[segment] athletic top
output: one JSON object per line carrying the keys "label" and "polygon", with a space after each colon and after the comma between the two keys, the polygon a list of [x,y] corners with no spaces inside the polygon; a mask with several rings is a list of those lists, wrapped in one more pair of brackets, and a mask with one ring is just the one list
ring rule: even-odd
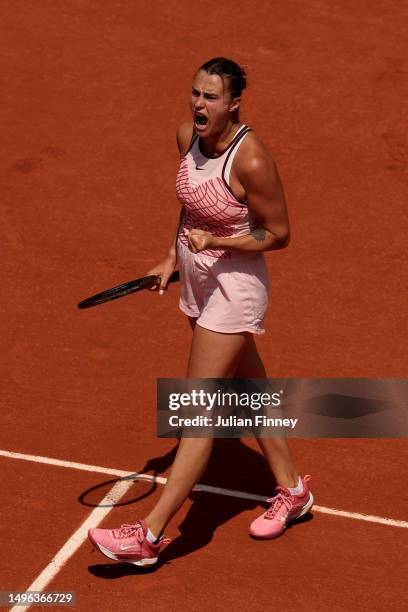
{"label": "athletic top", "polygon": [[[229,185],[230,172],[233,160],[241,144],[251,128],[243,125],[225,150],[217,157],[207,157],[200,150],[200,139],[196,134],[192,140],[189,150],[181,158],[176,183],[176,194],[180,202],[185,208],[184,218],[180,226],[178,237],[183,244],[188,245],[187,234],[188,230],[195,228],[207,231],[216,236],[233,237],[248,234],[257,225],[249,211],[245,201],[241,202],[233,194]],[[204,250],[199,253],[218,258],[231,258],[231,252],[225,249],[218,250]]]}

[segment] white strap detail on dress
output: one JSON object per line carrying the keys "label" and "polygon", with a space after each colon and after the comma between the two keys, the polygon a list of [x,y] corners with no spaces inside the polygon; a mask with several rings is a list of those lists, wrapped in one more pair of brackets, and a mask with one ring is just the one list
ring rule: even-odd
{"label": "white strap detail on dress", "polygon": [[[230,176],[230,173],[233,161],[236,154],[239,148],[249,132],[248,130],[248,132],[244,134],[234,148],[229,157],[226,164],[224,174],[224,178],[227,184],[230,186],[229,180]],[[242,126],[246,128],[248,126]]]}

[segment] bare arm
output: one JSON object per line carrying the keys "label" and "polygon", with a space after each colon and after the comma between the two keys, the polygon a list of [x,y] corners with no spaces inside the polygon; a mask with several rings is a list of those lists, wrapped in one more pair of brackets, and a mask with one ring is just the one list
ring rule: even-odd
{"label": "bare arm", "polygon": [[259,228],[252,231],[246,236],[234,238],[220,239],[221,241],[225,240],[226,244],[218,245],[223,247],[251,251],[262,251],[280,249],[288,245],[290,238],[289,223],[285,198],[281,180],[275,163],[270,156],[262,153],[254,157],[250,158],[240,165],[240,180],[246,192],[248,207],[260,224]]}
{"label": "bare arm", "polygon": [[177,224],[177,229],[176,231],[168,253],[168,257],[175,258],[173,259],[177,260],[177,241],[180,227],[183,221],[184,213],[184,206],[182,206],[180,211],[178,225]]}
{"label": "bare arm", "polygon": [[166,257],[157,265],[148,271],[146,275],[159,275],[161,279],[159,290],[159,294],[162,295],[168,284],[169,279],[176,267],[177,263],[177,239],[180,225],[182,221],[184,213],[184,207],[181,207],[178,226]]}
{"label": "bare arm", "polygon": [[[175,233],[168,252],[164,260],[153,268],[149,270],[147,274],[156,274],[161,277],[161,281],[159,289],[159,293],[162,294],[167,287],[168,281],[177,264],[177,242],[180,226],[183,220],[184,212],[184,207],[181,208],[178,221],[177,229]],[[187,150],[192,137],[193,127],[192,121],[188,123],[185,123],[178,129],[176,137],[180,155],[183,155]]]}
{"label": "bare arm", "polygon": [[[177,131],[176,135],[176,139],[179,152],[181,157],[185,154],[189,147],[192,139],[193,133],[193,123],[190,121],[182,124]],[[177,258],[177,241],[179,230],[183,220],[184,214],[184,207],[182,206],[180,211],[178,224],[177,229],[169,250],[168,256],[172,257]]]}
{"label": "bare arm", "polygon": [[281,180],[275,163],[267,151],[259,148],[253,153],[244,155],[237,169],[237,173],[240,181],[246,192],[248,208],[261,226],[244,236],[227,238],[214,236],[200,230],[191,230],[189,237],[192,250],[196,249],[195,253],[204,248],[223,248],[235,250],[258,252],[270,250],[282,249],[288,245],[290,240],[289,223],[285,197]]}

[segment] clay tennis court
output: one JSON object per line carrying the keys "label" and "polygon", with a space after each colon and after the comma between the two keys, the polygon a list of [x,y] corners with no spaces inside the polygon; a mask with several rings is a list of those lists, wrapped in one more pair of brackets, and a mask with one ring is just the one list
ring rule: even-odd
{"label": "clay tennis court", "polygon": [[[156,378],[185,376],[190,329],[178,306],[178,287],[173,285],[163,297],[147,291],[86,311],[77,311],[76,302],[100,290],[145,274],[165,253],[176,226],[179,205],[174,195],[178,158],[174,131],[187,118],[192,72],[211,56],[226,55],[246,66],[249,84],[241,116],[267,143],[277,163],[286,192],[292,228],[290,248],[266,255],[273,289],[264,335],[258,342],[269,376],[406,378],[406,257],[408,174],[406,7],[395,0],[362,1],[207,2],[203,6],[185,1],[18,0],[1,4],[2,139],[1,276],[3,311],[1,322],[3,379],[0,435],[2,556],[0,591],[76,591],[76,610],[222,610],[227,606],[242,610],[401,611],[407,607],[405,561],[408,554],[407,444],[405,439],[296,439],[290,443],[299,472],[311,474],[316,508],[278,540],[259,542],[248,538],[248,526],[272,492],[268,468],[254,440],[218,440],[200,492],[194,492],[165,532],[174,541],[164,550],[154,571],[137,571],[130,565],[107,562],[85,539],[88,526],[113,527],[145,515],[159,495],[174,456],[177,441],[156,438]],[[158,477],[158,482],[125,479],[135,472]]]}

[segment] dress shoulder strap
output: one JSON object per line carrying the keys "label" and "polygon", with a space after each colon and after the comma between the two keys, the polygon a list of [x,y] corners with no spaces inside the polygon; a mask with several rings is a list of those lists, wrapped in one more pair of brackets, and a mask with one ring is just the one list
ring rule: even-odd
{"label": "dress shoulder strap", "polygon": [[233,160],[236,154],[241,143],[248,132],[253,130],[247,126],[244,126],[244,129],[241,130],[237,136],[229,150],[223,165],[222,172],[222,178],[227,187],[229,188],[229,178]]}
{"label": "dress shoulder strap", "polygon": [[198,135],[193,131],[192,137],[188,148],[186,152],[184,153],[183,157],[185,157],[191,150],[194,144],[198,138]]}

